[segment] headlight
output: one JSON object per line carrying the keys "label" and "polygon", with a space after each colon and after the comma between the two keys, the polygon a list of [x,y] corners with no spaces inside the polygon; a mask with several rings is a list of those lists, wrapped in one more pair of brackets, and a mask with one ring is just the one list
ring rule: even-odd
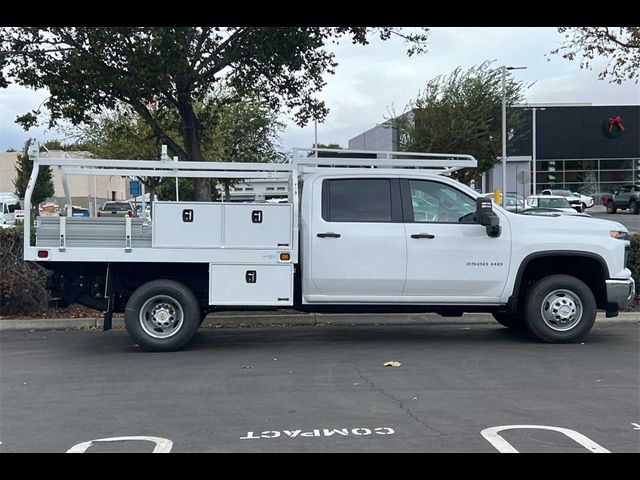
{"label": "headlight", "polygon": [[613,238],[623,240],[628,240],[629,238],[628,232],[618,231],[610,231],[610,236]]}

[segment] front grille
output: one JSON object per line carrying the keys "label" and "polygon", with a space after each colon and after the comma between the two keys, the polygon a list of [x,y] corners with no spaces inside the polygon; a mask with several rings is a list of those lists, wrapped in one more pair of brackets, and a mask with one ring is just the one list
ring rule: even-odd
{"label": "front grille", "polygon": [[624,267],[622,268],[627,268],[628,264],[629,251],[630,249],[629,247],[625,247],[624,254]]}

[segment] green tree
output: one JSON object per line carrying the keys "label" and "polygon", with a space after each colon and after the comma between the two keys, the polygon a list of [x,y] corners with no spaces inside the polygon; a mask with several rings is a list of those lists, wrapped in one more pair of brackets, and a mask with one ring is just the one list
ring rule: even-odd
{"label": "green tree", "polygon": [[612,83],[620,84],[626,80],[632,80],[638,82],[640,71],[640,27],[559,27],[558,31],[564,35],[564,41],[560,47],[551,51],[551,54],[561,55],[564,59],[572,61],[580,57],[580,68],[589,70],[593,60],[598,57],[608,59],[607,65],[599,74],[600,79],[609,78]]}
{"label": "green tree", "polygon": [[[337,63],[333,54],[324,45],[346,36],[355,44],[365,45],[373,29],[383,41],[395,34],[404,37],[410,44],[408,54],[424,51],[427,30],[405,34],[403,30],[387,27],[228,27],[7,27],[0,30],[0,87],[6,86],[10,80],[32,88],[48,88],[51,95],[46,101],[50,125],[65,117],[76,125],[107,109],[112,109],[120,102],[128,104],[160,140],[169,147],[171,155],[187,161],[204,161],[202,119],[197,110],[216,85],[230,86],[241,98],[251,94],[265,101],[273,111],[289,110],[301,127],[312,118],[324,119],[328,111],[324,103],[313,96],[325,85],[324,73],[334,74]],[[173,112],[180,122],[176,133],[165,130],[156,112]],[[211,199],[211,184],[203,178],[196,181],[196,199],[203,200]],[[26,129],[37,121],[37,111],[17,118]],[[155,111],[150,105],[162,107]]]}
{"label": "green tree", "polygon": [[[265,162],[279,160],[281,155],[278,151],[278,135],[283,127],[267,104],[255,98],[246,98],[241,101],[229,100],[236,97],[231,93],[226,92],[207,99],[204,105],[197,105],[196,109],[202,120],[203,130],[202,135],[203,141],[202,150],[208,158],[227,161]],[[121,106],[117,110],[98,117],[81,130],[77,140],[88,150],[102,158],[152,159],[159,157],[162,142],[137,113],[127,106]],[[175,200],[175,180],[170,178],[150,177],[142,179],[153,198],[155,192],[160,200]],[[180,178],[179,182],[180,200],[196,200],[194,178]],[[165,131],[176,132],[179,128],[178,119],[168,111],[161,112],[155,111]],[[218,193],[215,189],[215,180],[209,180],[212,186],[213,198]],[[221,181],[228,188],[234,182]]]}
{"label": "green tree", "polygon": [[[13,183],[17,194],[20,198],[24,198],[31,174],[33,166],[33,161],[29,159],[28,150],[33,140],[29,139],[25,144],[22,153],[17,155],[16,170],[17,176]],[[45,168],[41,167],[33,191],[31,199],[32,210],[36,211],[39,204],[48,198],[53,197],[55,193],[52,174],[50,166]]]}
{"label": "green tree", "polygon": [[[340,145],[336,143],[332,143],[326,144],[318,143],[320,144],[313,144],[312,148],[327,149],[343,149]],[[307,157],[311,157],[315,156],[316,152],[311,151],[307,153]],[[322,156],[322,152],[320,152],[320,156]]]}
{"label": "green tree", "polygon": [[[418,94],[417,98],[411,101],[402,115],[396,117],[391,123],[398,128],[400,149],[406,151],[472,154],[478,161],[478,169],[463,169],[453,174],[460,180],[467,183],[479,174],[488,170],[500,161],[501,149],[501,119],[502,93],[501,70],[491,68],[491,62],[485,62],[466,71],[458,67],[449,76],[439,76],[428,81],[424,90]],[[505,88],[507,105],[523,101],[525,85],[508,75]],[[524,118],[521,109],[507,109],[507,124],[510,131],[519,132]]]}

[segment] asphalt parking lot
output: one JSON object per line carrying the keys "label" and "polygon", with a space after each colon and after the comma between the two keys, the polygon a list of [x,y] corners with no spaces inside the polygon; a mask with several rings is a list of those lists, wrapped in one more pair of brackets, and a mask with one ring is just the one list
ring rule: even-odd
{"label": "asphalt parking lot", "polygon": [[[202,329],[189,349],[172,353],[144,353],[131,344],[124,331],[3,331],[0,335],[0,452],[149,452],[153,450],[177,452],[487,452],[507,451],[532,452],[640,452],[640,400],[639,324],[598,323],[583,344],[551,345],[534,342],[527,334],[510,331],[498,325],[325,326]],[[400,361],[400,367],[384,367],[387,361]]]}
{"label": "asphalt parking lot", "polygon": [[599,218],[618,222],[624,225],[632,234],[636,233],[640,233],[640,215],[631,214],[627,211],[620,211],[615,214],[607,214],[603,206],[595,206],[585,212],[587,213],[595,218]]}

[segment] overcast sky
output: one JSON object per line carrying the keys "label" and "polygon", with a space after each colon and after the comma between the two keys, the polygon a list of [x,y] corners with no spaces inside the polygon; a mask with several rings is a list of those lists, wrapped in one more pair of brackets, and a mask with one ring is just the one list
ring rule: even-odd
{"label": "overcast sky", "polygon": [[[337,143],[346,148],[349,139],[377,125],[390,116],[392,111],[401,112],[409,101],[423,88],[427,80],[442,74],[448,74],[459,65],[464,69],[488,60],[496,60],[494,65],[527,66],[526,70],[513,71],[516,78],[533,85],[527,92],[527,101],[534,103],[567,102],[588,102],[595,105],[612,104],[640,104],[640,85],[628,82],[620,86],[597,79],[597,67],[605,64],[604,60],[595,63],[593,72],[580,70],[578,62],[570,62],[557,56],[544,56],[559,45],[563,37],[554,28],[540,27],[438,27],[431,29],[428,53],[411,57],[406,56],[406,47],[400,39],[396,38],[386,42],[375,40],[368,46],[354,46],[346,42],[334,48],[339,65],[335,75],[326,75],[327,84],[318,97],[325,101],[330,110],[329,116],[318,128],[318,143]],[[20,148],[28,137],[45,138],[61,138],[61,134],[46,131],[42,126],[25,133],[14,121],[16,116],[36,108],[47,98],[47,91],[34,91],[13,85],[0,91],[0,152],[10,148]],[[313,123],[302,129],[283,117],[287,127],[281,138],[282,149],[287,150],[295,146],[310,147],[314,141],[314,128]]]}

